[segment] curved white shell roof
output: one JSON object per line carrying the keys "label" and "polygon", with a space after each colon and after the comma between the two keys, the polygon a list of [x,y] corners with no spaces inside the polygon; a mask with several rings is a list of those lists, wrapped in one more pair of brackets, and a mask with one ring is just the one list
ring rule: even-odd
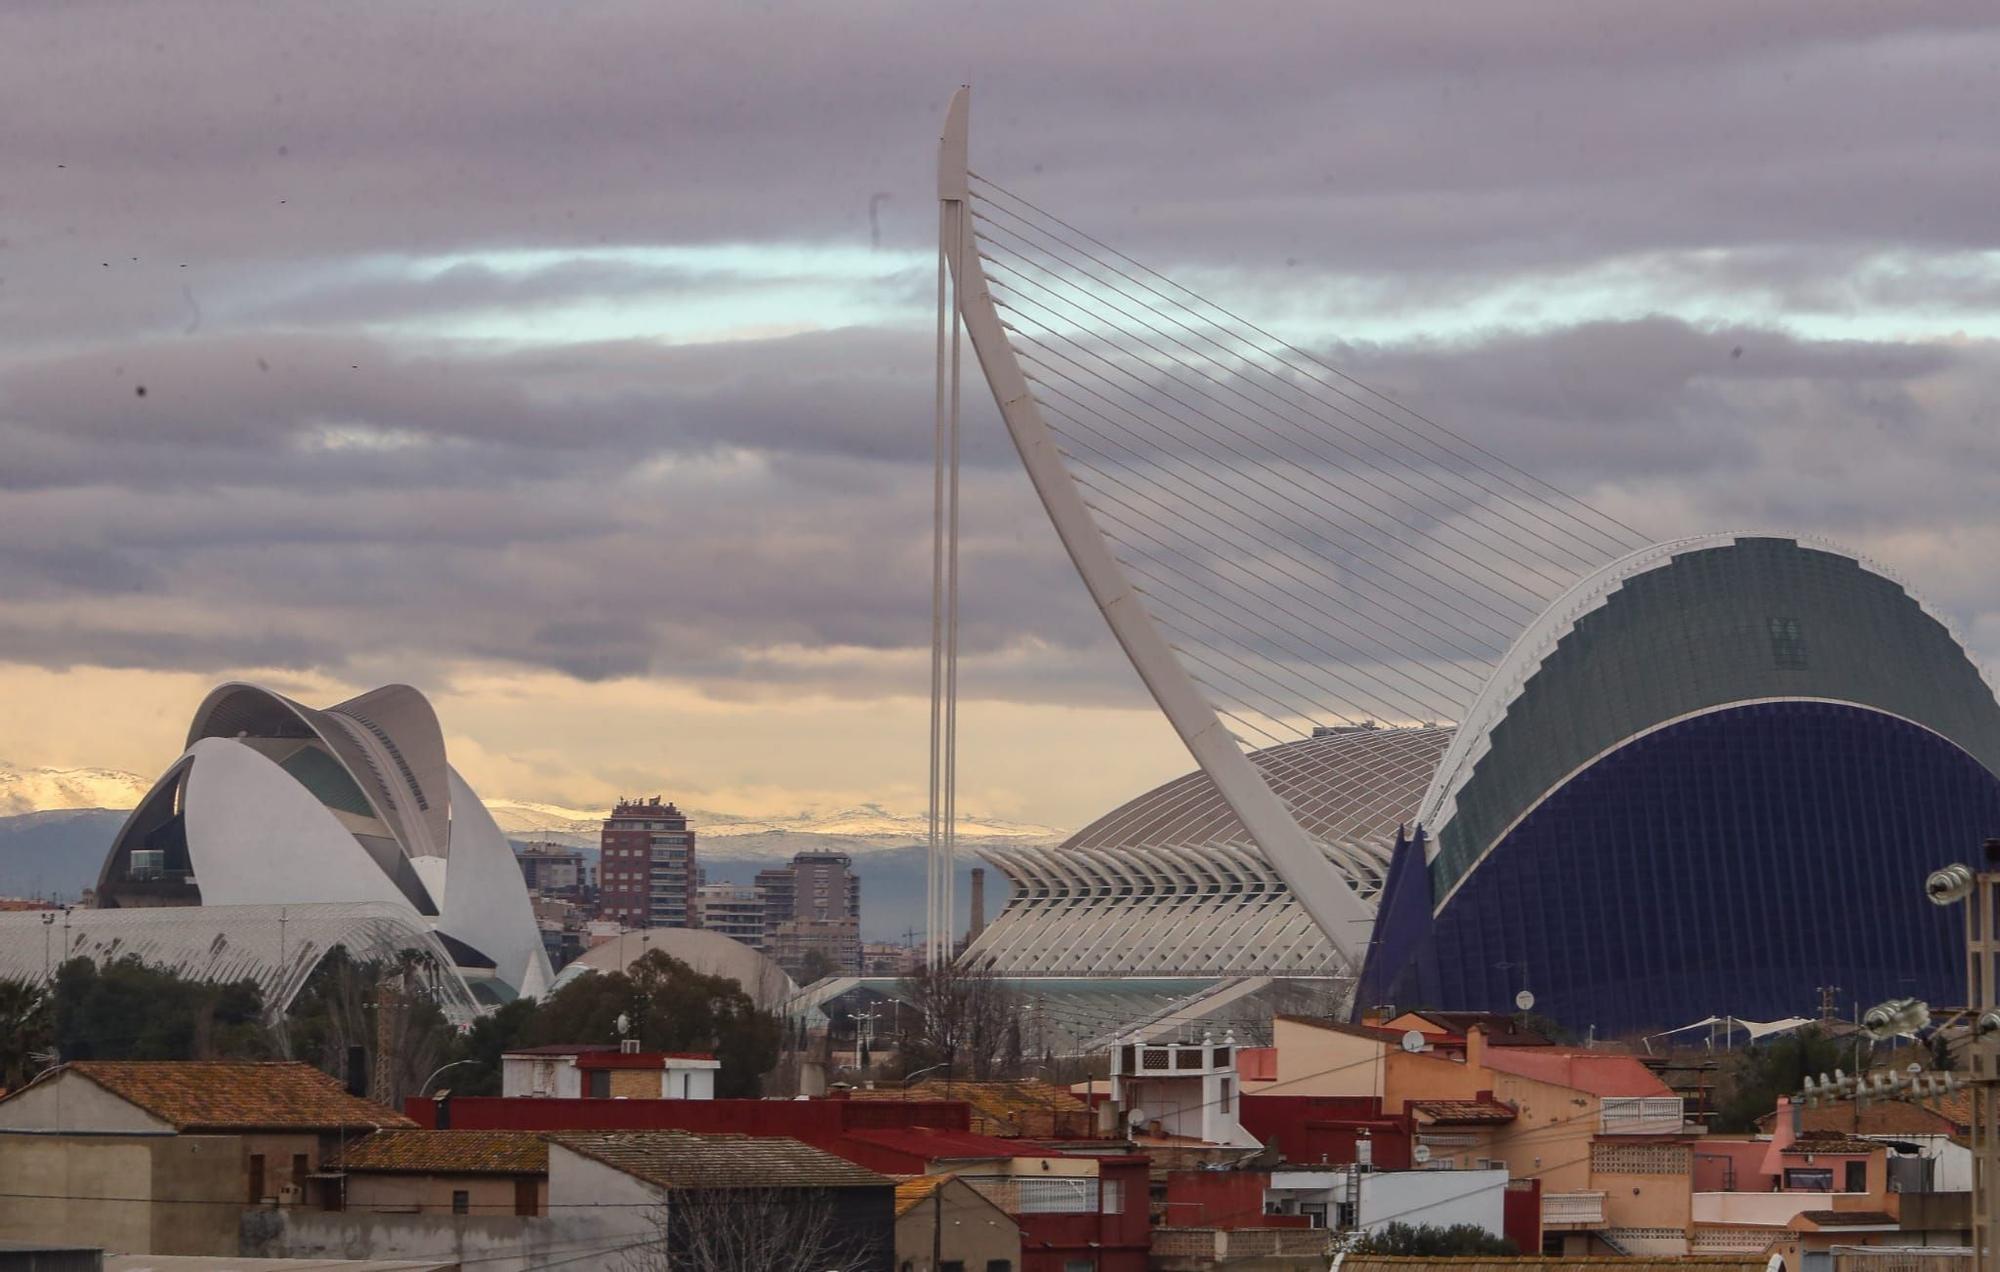
{"label": "curved white shell roof", "polygon": [[740,984],[754,1002],[768,1006],[786,1001],[799,989],[779,965],[758,950],[720,933],[702,929],[655,928],[629,931],[591,948],[563,968],[554,981],[557,988],[593,972],[621,971],[651,951],[658,950],[704,974],[724,977]]}
{"label": "curved white shell roof", "polygon": [[[467,976],[498,981],[508,993],[541,994],[552,979],[548,961],[513,849],[475,794],[448,763],[435,713],[420,693],[405,685],[386,686],[327,709],[312,709],[257,685],[230,683],[211,692],[194,715],[187,748],[128,817],[107,855],[99,880],[100,905],[130,916],[119,923],[183,925],[191,914],[334,904],[381,906],[399,912],[407,929],[432,934],[430,943],[462,960]],[[141,849],[150,854],[143,870],[132,856]]]}

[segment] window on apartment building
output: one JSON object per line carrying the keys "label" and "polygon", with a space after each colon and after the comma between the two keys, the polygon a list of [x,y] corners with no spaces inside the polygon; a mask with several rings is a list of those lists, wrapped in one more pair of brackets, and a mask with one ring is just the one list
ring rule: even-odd
{"label": "window on apartment building", "polygon": [[988,1260],[985,1266],[985,1272],[1012,1272],[1012,1264],[1010,1260],[1004,1259]]}
{"label": "window on apartment building", "polygon": [[1124,1180],[1102,1180],[1100,1184],[1101,1212],[1107,1214],[1124,1214]]}
{"label": "window on apartment building", "polygon": [[1865,1161],[1851,1161],[1844,1164],[1844,1176],[1843,1191],[1850,1192],[1867,1192],[1867,1165]]}
{"label": "window on apartment building", "polygon": [[1809,1191],[1832,1192],[1833,1174],[1831,1168],[1786,1168],[1783,1174],[1785,1190],[1790,1191]]}
{"label": "window on apartment building", "polygon": [[517,1216],[534,1216],[538,1214],[537,1181],[532,1178],[520,1178],[515,1181],[515,1207],[514,1211]]}
{"label": "window on apartment building", "polygon": [[452,1213],[458,1215],[464,1215],[469,1213],[469,1190],[453,1190],[452,1195]]}
{"label": "window on apartment building", "polygon": [[1063,1265],[1063,1272],[1095,1272],[1097,1265],[1093,1258],[1081,1258],[1079,1259],[1066,1259]]}
{"label": "window on apartment building", "polygon": [[304,1153],[297,1153],[292,1156],[292,1170],[291,1181],[293,1186],[299,1190],[302,1198],[305,1190],[310,1172],[308,1155]]}
{"label": "window on apartment building", "polygon": [[259,1205],[264,1197],[265,1173],[265,1157],[261,1154],[252,1154],[248,1157],[246,1198],[249,1205]]}

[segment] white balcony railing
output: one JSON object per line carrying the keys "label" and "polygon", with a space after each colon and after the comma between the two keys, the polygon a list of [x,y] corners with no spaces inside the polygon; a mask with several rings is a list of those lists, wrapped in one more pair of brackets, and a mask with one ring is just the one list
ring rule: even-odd
{"label": "white balcony railing", "polygon": [[1604,1208],[1605,1193],[1601,1191],[1581,1192],[1544,1193],[1542,1200],[1542,1221],[1545,1226],[1600,1227],[1605,1223]]}
{"label": "white balcony railing", "polygon": [[988,1201],[1008,1214],[1091,1214],[1100,1211],[1100,1182],[1097,1178],[1072,1176],[1028,1177],[993,1175],[961,1175],[961,1179]]}
{"label": "white balcony railing", "polygon": [[1606,1134],[1677,1134],[1684,1129],[1684,1101],[1679,1097],[1616,1097],[1603,1099],[1600,1131]]}

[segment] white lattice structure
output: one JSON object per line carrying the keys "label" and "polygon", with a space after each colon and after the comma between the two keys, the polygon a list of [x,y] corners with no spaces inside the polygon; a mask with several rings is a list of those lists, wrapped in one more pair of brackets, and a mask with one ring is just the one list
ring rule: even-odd
{"label": "white lattice structure", "polygon": [[[965,956],[1008,975],[1325,975],[1343,970],[1341,958],[1257,847],[1208,773],[1199,769],[1130,801],[1056,847],[986,848],[981,852],[1010,878],[1008,905]],[[1341,880],[1367,901],[1380,891],[1398,827],[1408,823],[1453,735],[1451,728],[1344,728],[1250,754],[1250,760]]]}
{"label": "white lattice structure", "polygon": [[271,1015],[285,1011],[323,959],[338,946],[358,961],[388,960],[404,952],[415,953],[426,970],[423,987],[455,1023],[468,1023],[481,1009],[436,933],[404,907],[385,902],[223,906],[191,906],[0,913],[0,978],[36,984],[68,958],[89,958],[101,964],[128,956],[204,983],[256,982]]}

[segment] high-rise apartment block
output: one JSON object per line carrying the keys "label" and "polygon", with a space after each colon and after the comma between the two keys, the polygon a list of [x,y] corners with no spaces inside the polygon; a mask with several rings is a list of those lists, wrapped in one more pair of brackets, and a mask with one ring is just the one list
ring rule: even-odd
{"label": "high-rise apartment block", "polygon": [[763,927],[766,934],[774,933],[779,925],[792,919],[794,912],[794,875],[790,866],[766,868],[756,874],[754,885],[763,902]]}
{"label": "high-rise apartment block", "polygon": [[694,832],[676,806],[654,797],[647,801],[621,801],[602,825],[599,869],[600,915],[633,928],[699,926],[697,891],[699,875]]}
{"label": "high-rise apartment block", "polygon": [[848,855],[836,853],[798,853],[788,867],[763,871],[756,878],[765,899],[765,949],[795,978],[827,965],[839,973],[854,974],[862,970],[859,932],[860,882]]}
{"label": "high-rise apartment block", "polygon": [[794,856],[790,869],[792,877],[792,913],[787,917],[800,920],[824,920],[858,919],[860,910],[860,879],[853,870],[851,856],[837,853],[799,853]]}
{"label": "high-rise apartment block", "polygon": [[765,897],[757,887],[748,884],[705,884],[698,887],[697,900],[701,927],[725,935],[761,951],[765,945]]}
{"label": "high-rise apartment block", "polygon": [[521,868],[526,886],[532,894],[574,900],[582,899],[590,887],[590,873],[582,850],[555,843],[530,843],[516,852],[517,863]]}

